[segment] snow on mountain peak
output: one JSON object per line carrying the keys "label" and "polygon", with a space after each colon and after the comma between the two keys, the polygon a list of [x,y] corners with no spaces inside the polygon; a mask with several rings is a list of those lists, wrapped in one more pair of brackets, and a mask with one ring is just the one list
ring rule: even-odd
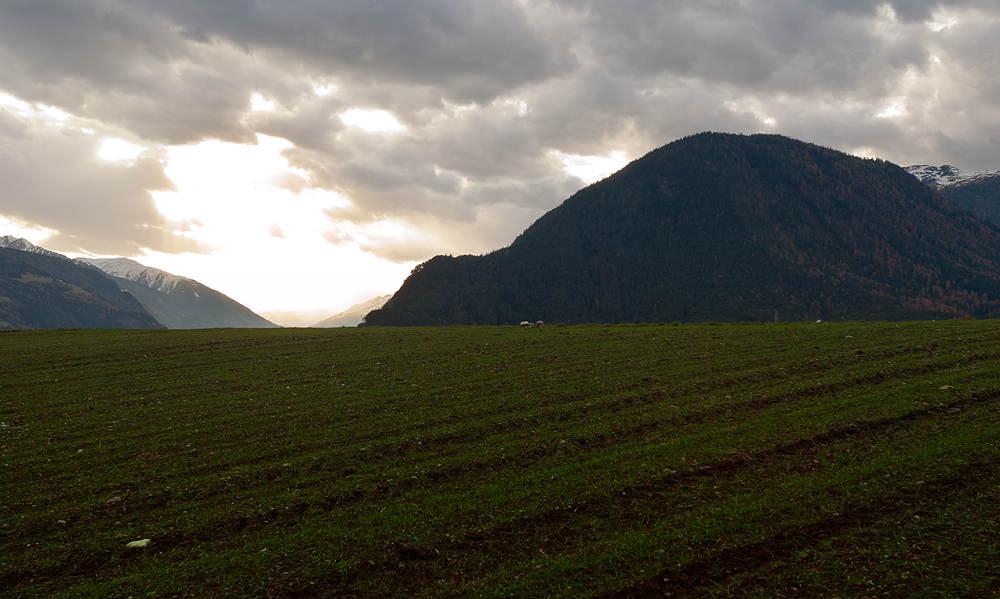
{"label": "snow on mountain peak", "polygon": [[11,235],[0,236],[0,248],[6,248],[66,259],[68,259],[66,256],[40,247],[35,245],[23,238],[17,238]]}
{"label": "snow on mountain peak", "polygon": [[955,167],[948,165],[938,167],[927,165],[916,165],[904,168],[906,171],[918,178],[921,182],[930,186],[935,189],[952,186],[959,186],[979,181],[987,178],[1000,177],[1000,169],[977,171],[966,173]]}
{"label": "snow on mountain peak", "polygon": [[80,260],[98,268],[107,274],[116,277],[140,283],[158,291],[168,294],[175,289],[179,282],[191,280],[154,268],[145,266],[135,261],[125,258],[94,259],[84,258]]}

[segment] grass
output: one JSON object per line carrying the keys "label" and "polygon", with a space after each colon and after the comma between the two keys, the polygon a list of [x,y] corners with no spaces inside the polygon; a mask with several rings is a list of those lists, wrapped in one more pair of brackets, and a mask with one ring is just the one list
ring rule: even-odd
{"label": "grass", "polygon": [[[877,597],[989,597],[1000,593],[998,554],[1000,491],[1000,372],[994,321],[769,325],[682,325],[168,331],[74,331],[0,332],[0,593],[20,597],[655,597]],[[146,538],[150,546],[129,550],[127,542]]]}

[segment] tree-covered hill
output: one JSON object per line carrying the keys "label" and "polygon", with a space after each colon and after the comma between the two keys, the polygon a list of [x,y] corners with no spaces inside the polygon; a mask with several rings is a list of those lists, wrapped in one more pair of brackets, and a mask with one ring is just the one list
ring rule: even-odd
{"label": "tree-covered hill", "polygon": [[995,176],[962,184],[943,187],[939,191],[942,195],[963,206],[979,216],[996,224],[1000,224],[1000,176]]}
{"label": "tree-covered hill", "polygon": [[165,328],[145,311],[140,303],[129,294],[121,292],[114,282],[98,271],[81,267],[66,258],[0,247],[0,329],[101,328]]}
{"label": "tree-covered hill", "polygon": [[893,320],[1000,315],[1000,230],[928,188],[902,168],[881,160],[860,158],[781,136],[704,133],[680,140],[653,151],[613,175],[582,190],[536,221],[508,247],[483,256],[436,257],[417,267],[391,300],[367,316],[366,325],[511,324],[522,320],[554,322],[663,322],[876,319]]}

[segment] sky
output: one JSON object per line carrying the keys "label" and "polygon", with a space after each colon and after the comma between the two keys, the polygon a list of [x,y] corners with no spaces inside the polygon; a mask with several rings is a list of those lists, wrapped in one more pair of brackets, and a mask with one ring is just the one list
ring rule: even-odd
{"label": "sky", "polygon": [[281,0],[2,0],[0,9],[0,235],[12,234],[71,256],[122,256],[205,283],[256,311],[340,309],[396,290],[415,265],[439,254],[480,254],[506,246],[533,221],[580,189],[658,147],[697,132],[774,133],[898,164],[949,164],[966,171],[1000,168],[1000,6],[996,0],[947,1],[789,0]]}

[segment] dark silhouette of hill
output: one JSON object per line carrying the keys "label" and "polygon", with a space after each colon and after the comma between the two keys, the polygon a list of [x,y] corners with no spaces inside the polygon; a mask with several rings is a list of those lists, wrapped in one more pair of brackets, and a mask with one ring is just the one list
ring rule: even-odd
{"label": "dark silhouette of hill", "polygon": [[571,323],[666,322],[804,320],[890,320],[1000,316],[1000,230],[927,187],[901,168],[881,160],[860,158],[781,136],[705,133],[685,138],[653,151],[609,177],[582,190],[537,220],[508,247],[482,256],[438,256],[416,267],[390,301],[367,315],[365,325],[516,324],[522,320]]}
{"label": "dark silhouette of hill", "polygon": [[64,257],[4,248],[0,248],[0,329],[95,328],[165,328],[144,310],[141,304],[129,294],[121,292],[116,284],[102,273],[78,266]]}

